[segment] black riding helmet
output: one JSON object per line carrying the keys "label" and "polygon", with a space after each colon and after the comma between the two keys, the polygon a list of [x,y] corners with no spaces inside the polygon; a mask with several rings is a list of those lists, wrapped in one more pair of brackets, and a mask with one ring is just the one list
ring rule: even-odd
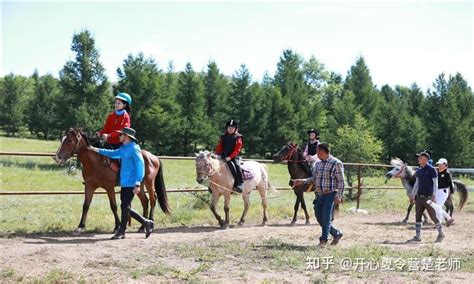
{"label": "black riding helmet", "polygon": [[307,131],[308,136],[310,133],[314,133],[315,134],[317,139],[319,139],[320,133],[318,129],[313,128]]}
{"label": "black riding helmet", "polygon": [[226,128],[230,126],[232,126],[236,128],[238,128],[238,122],[234,120],[229,120],[226,124]]}

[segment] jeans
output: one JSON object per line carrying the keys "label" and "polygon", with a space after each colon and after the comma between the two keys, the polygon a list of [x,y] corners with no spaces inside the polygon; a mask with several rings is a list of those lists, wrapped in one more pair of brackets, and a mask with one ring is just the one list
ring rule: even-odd
{"label": "jeans", "polygon": [[337,228],[332,225],[331,219],[333,211],[334,205],[334,199],[337,193],[338,192],[334,192],[322,195],[317,195],[317,196],[313,203],[316,217],[318,222],[322,228],[322,234],[319,241],[327,241],[330,233],[334,237],[339,236],[342,234]]}

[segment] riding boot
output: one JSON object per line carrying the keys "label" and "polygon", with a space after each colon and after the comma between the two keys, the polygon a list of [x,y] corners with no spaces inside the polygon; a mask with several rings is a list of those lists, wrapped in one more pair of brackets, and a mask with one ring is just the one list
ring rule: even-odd
{"label": "riding boot", "polygon": [[152,220],[149,220],[140,215],[139,213],[132,209],[130,209],[130,216],[142,224],[145,228],[146,238],[148,238],[153,231],[153,227],[154,223]]}
{"label": "riding boot", "polygon": [[125,237],[125,233],[128,217],[128,210],[126,210],[122,209],[121,219],[121,223],[120,227],[118,231],[111,239],[124,239]]}
{"label": "riding boot", "polygon": [[239,192],[238,183],[238,179],[236,170],[236,166],[234,162],[232,160],[228,162],[227,163],[229,168],[233,177],[234,177],[234,182],[233,191],[241,193],[242,191],[241,187]]}
{"label": "riding boot", "polygon": [[236,172],[235,179],[235,187],[237,192],[242,192],[243,190],[243,179],[241,170],[240,165],[240,159],[236,159],[234,160],[235,170],[235,174]]}

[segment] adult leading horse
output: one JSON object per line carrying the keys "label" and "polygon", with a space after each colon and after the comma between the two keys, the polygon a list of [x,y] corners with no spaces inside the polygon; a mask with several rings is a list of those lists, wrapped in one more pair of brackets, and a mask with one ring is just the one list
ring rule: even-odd
{"label": "adult leading horse", "polygon": [[[298,145],[292,142],[288,142],[273,157],[274,162],[288,161],[287,162],[288,169],[291,179],[302,179],[306,178],[311,177],[311,172],[310,167],[306,161],[303,156],[303,152],[298,146]],[[313,190],[313,185],[301,185],[293,189],[296,196],[296,201],[294,207],[294,215],[293,219],[290,224],[292,225],[296,223],[297,219],[297,213],[299,209],[300,204],[304,211],[306,220],[305,224],[308,225],[310,224],[310,217],[307,210],[304,197],[304,192],[309,192]]]}
{"label": "adult leading horse", "polygon": [[[405,164],[402,160],[398,158],[393,158],[390,163],[394,168],[388,171],[385,175],[387,179],[394,178],[400,178],[403,186],[406,190],[407,196],[411,196],[416,179],[415,175],[414,177],[415,171],[411,167]],[[461,210],[467,202],[468,194],[467,188],[465,184],[458,180],[453,180],[454,190],[460,194],[460,204],[458,205],[458,209]],[[454,207],[452,199],[452,194],[450,194],[447,199],[444,205],[447,207],[450,216],[452,216],[454,211]],[[411,210],[414,204],[411,202],[407,209],[407,214],[404,220],[402,220],[402,223],[407,223],[408,221]],[[426,223],[427,218],[425,214],[423,214]]]}
{"label": "adult leading horse", "polygon": [[[117,173],[111,169],[109,159],[94,152],[86,149],[90,144],[88,137],[79,129],[71,129],[66,132],[56,153],[54,159],[57,163],[62,164],[71,157],[76,154],[83,167],[82,171],[82,175],[85,182],[85,197],[83,207],[82,216],[78,227],[75,232],[79,234],[84,231],[87,215],[93,195],[96,189],[100,187],[105,189],[109,198],[110,206],[115,218],[115,232],[119,229],[120,221],[117,212],[117,206],[114,187],[115,187],[117,178]],[[163,177],[163,170],[161,161],[154,155],[147,151],[141,150],[145,165],[145,174],[144,181],[141,186],[141,190],[138,195],[143,207],[143,216],[148,219],[154,220],[154,210],[157,198],[161,208],[165,214],[170,214],[166,190]],[[149,200],[144,191],[145,186],[149,195]],[[150,201],[150,210],[148,215],[148,201]]]}
{"label": "adult leading horse", "polygon": [[[215,155],[208,151],[200,151],[196,156],[196,166],[197,182],[201,184],[209,179],[209,187],[212,193],[212,199],[210,208],[215,217],[222,228],[229,228],[229,211],[230,199],[233,192],[234,179],[226,162]],[[249,195],[252,190],[256,188],[260,195],[262,201],[263,213],[263,218],[262,225],[266,225],[267,221],[267,209],[268,205],[267,196],[267,190],[272,188],[268,178],[266,166],[254,161],[246,161],[241,168],[251,173],[252,176],[249,180],[244,178],[243,191],[241,194],[244,202],[244,210],[238,224],[240,226],[244,224],[249,206]],[[224,196],[224,204],[225,220],[222,220],[215,208],[220,196]]]}

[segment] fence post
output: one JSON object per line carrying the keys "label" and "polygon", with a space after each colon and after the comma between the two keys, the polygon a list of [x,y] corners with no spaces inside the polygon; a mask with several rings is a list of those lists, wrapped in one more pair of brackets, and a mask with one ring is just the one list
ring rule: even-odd
{"label": "fence post", "polygon": [[360,202],[361,190],[361,167],[359,164],[358,168],[357,177],[358,184],[357,185],[357,209],[359,209]]}

